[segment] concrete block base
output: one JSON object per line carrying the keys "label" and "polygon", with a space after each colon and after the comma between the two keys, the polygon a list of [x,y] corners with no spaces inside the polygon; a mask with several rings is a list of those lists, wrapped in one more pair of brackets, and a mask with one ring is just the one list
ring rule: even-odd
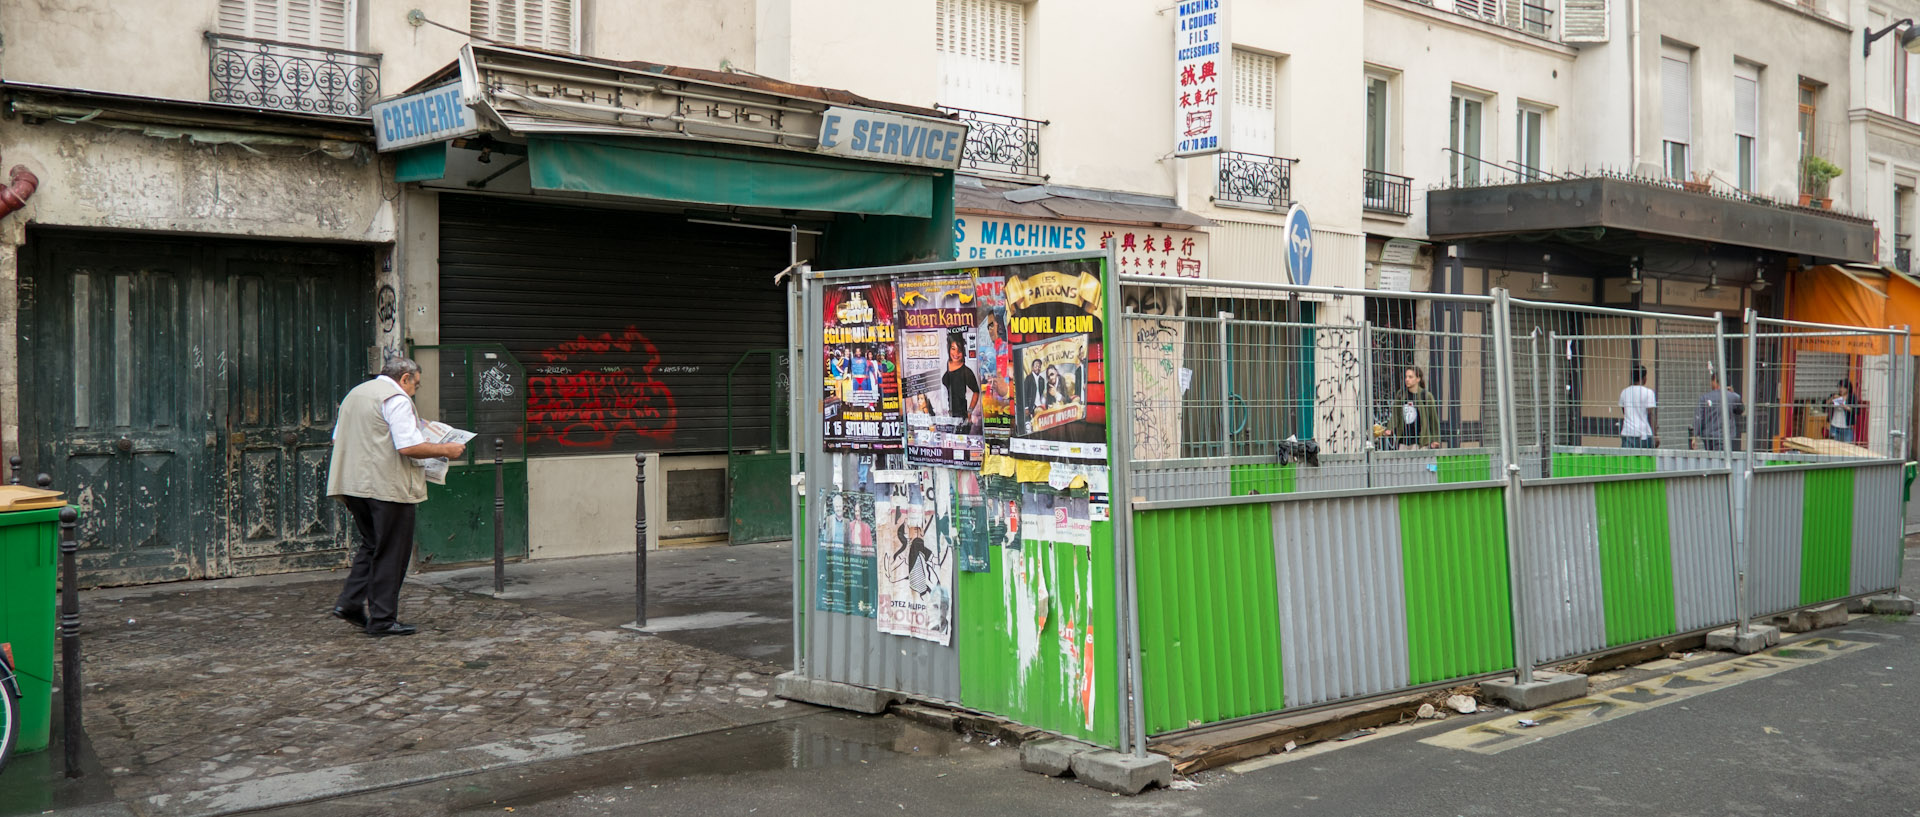
{"label": "concrete block base", "polygon": [[1845,605],[1837,603],[1798,611],[1789,615],[1783,629],[1791,633],[1802,633],[1814,630],[1845,625],[1849,615]]}
{"label": "concrete block base", "polygon": [[1026,771],[1061,778],[1071,772],[1073,759],[1081,754],[1098,751],[1097,747],[1064,739],[1029,741],[1021,746],[1021,765]]}
{"label": "concrete block base", "polygon": [[1516,710],[1524,711],[1536,709],[1584,696],[1589,688],[1587,675],[1550,672],[1535,672],[1531,682],[1521,683],[1516,677],[1481,682],[1481,691],[1490,698]]}
{"label": "concrete block base", "polygon": [[1737,628],[1731,627],[1713,631],[1708,634],[1706,643],[1707,649],[1736,652],[1742,654],[1752,654],[1779,643],[1780,631],[1775,627],[1763,625],[1752,625],[1744,636],[1738,634]]}
{"label": "concrete block base", "polygon": [[1172,785],[1173,767],[1170,759],[1162,755],[1150,754],[1143,758],[1124,753],[1102,750],[1075,754],[1071,760],[1071,769],[1076,778],[1090,787],[1129,796],[1136,795],[1150,785],[1157,785],[1164,788]]}
{"label": "concrete block base", "polygon": [[1913,615],[1916,611],[1916,600],[1903,596],[1895,595],[1884,597],[1875,597],[1868,600],[1868,612],[1878,615]]}
{"label": "concrete block base", "polygon": [[878,714],[885,711],[898,697],[893,693],[842,683],[803,677],[789,671],[776,677],[774,691],[777,697],[867,714]]}

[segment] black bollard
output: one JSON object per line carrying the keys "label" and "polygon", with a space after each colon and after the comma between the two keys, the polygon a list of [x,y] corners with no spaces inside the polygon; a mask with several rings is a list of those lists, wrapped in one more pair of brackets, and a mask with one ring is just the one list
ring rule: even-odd
{"label": "black bollard", "polygon": [[9,485],[20,485],[20,473],[23,466],[23,462],[20,456],[16,455],[9,458],[10,472],[10,478]]}
{"label": "black bollard", "polygon": [[647,586],[648,556],[647,549],[648,529],[646,495],[646,458],[644,453],[635,455],[637,473],[636,533],[636,628],[644,628],[647,622]]}
{"label": "black bollard", "polygon": [[497,596],[504,591],[504,523],[505,510],[503,450],[504,440],[496,437],[493,441],[496,478],[496,492],[494,500],[494,589]]}
{"label": "black bollard", "polygon": [[52,484],[52,480],[51,476],[45,473],[41,473],[36,476],[36,485],[42,489],[50,489]]}
{"label": "black bollard", "polygon": [[78,511],[69,505],[59,512],[59,549],[61,556],[62,608],[59,621],[61,634],[63,715],[66,778],[80,777],[80,747],[83,733],[81,715],[82,689],[76,566],[78,546],[76,532]]}

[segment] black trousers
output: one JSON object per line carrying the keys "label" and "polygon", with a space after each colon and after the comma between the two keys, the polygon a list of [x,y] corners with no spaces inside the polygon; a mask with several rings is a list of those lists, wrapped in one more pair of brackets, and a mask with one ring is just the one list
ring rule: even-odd
{"label": "black trousers", "polygon": [[335,605],[351,610],[364,607],[370,625],[396,621],[399,593],[411,558],[416,516],[416,505],[350,496],[342,498],[353,517],[361,537],[361,545],[353,553],[349,575]]}

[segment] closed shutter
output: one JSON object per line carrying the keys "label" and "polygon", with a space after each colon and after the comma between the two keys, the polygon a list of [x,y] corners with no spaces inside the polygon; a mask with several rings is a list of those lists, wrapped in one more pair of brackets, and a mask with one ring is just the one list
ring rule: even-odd
{"label": "closed shutter", "polygon": [[1235,49],[1233,53],[1233,110],[1231,114],[1231,150],[1240,152],[1270,156],[1274,155],[1276,147],[1276,103],[1275,85],[1278,59],[1272,56]]}
{"label": "closed shutter", "polygon": [[220,30],[224,34],[336,49],[352,49],[353,0],[220,0],[216,16]]}
{"label": "closed shutter", "polygon": [[[528,373],[528,451],[535,455],[653,451],[720,451],[726,448],[727,372],[748,350],[782,348],[787,343],[785,301],[771,277],[788,264],[786,235],[689,223],[684,217],[544,205],[447,195],[441,196],[440,275],[441,344],[503,343]],[[771,386],[764,365],[735,391],[736,427],[753,427],[755,436],[735,437],[736,447],[766,447]]]}
{"label": "closed shutter", "polygon": [[1602,44],[1609,42],[1610,28],[1610,0],[1563,0],[1561,12],[1562,41],[1569,44]]}
{"label": "closed shutter", "polygon": [[1758,137],[1758,82],[1757,69],[1744,64],[1736,64],[1734,82],[1735,110],[1735,134],[1743,136]]}
{"label": "closed shutter", "polygon": [[1690,62],[1685,59],[1678,59],[1670,53],[1662,58],[1661,92],[1662,140],[1683,144],[1690,144],[1691,115],[1690,84]]}
{"label": "closed shutter", "polygon": [[577,23],[573,0],[470,0],[470,31],[473,35],[508,44],[559,52],[577,52]]}
{"label": "closed shutter", "polygon": [[940,75],[940,104],[956,108],[1017,116],[1024,115],[1024,91],[1025,5],[1017,0],[937,0],[935,29]]}

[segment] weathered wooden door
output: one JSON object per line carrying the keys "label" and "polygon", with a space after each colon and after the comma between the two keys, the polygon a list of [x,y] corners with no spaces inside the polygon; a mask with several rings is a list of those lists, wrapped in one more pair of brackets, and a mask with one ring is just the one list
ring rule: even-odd
{"label": "weathered wooden door", "polygon": [[251,243],[129,238],[36,231],[30,235],[20,287],[21,432],[30,469],[47,472],[86,512],[81,529],[83,583],[93,586],[283,571],[337,563],[347,543],[340,512],[322,496],[334,405],[360,378],[370,337],[365,252]]}

